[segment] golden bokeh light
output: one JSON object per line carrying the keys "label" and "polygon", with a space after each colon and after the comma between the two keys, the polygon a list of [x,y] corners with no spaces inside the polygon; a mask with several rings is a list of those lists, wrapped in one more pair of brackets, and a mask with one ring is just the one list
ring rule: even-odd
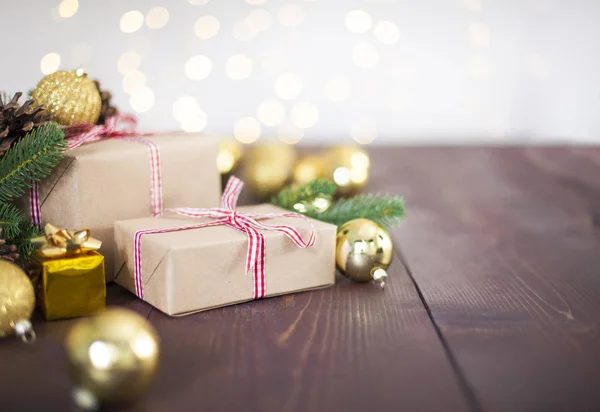
{"label": "golden bokeh light", "polygon": [[153,91],[149,87],[145,86],[131,95],[130,98],[130,105],[135,112],[141,113],[149,111],[153,106],[155,102],[155,97]]}
{"label": "golden bokeh light", "polygon": [[58,14],[61,18],[66,19],[72,17],[76,14],[78,10],[79,4],[78,0],[63,0],[58,6]]}
{"label": "golden bokeh light", "polygon": [[351,10],[346,14],[345,19],[345,25],[348,30],[353,33],[359,34],[363,34],[368,32],[371,28],[373,23],[372,17],[366,12],[362,10]]}
{"label": "golden bokeh light", "polygon": [[146,25],[151,29],[159,29],[164,27],[168,23],[169,19],[169,14],[168,10],[164,7],[154,7],[149,10],[146,16]]}
{"label": "golden bokeh light", "polygon": [[253,143],[260,137],[261,131],[261,127],[260,122],[256,119],[252,117],[244,117],[237,120],[234,126],[234,135],[235,139],[242,143],[247,144]]}
{"label": "golden bokeh light", "polygon": [[301,78],[297,74],[293,73],[286,73],[281,75],[276,79],[274,87],[276,93],[278,97],[288,100],[295,99],[299,96],[301,92],[303,87],[303,83]]}
{"label": "golden bokeh light", "polygon": [[290,115],[290,119],[293,125],[299,128],[304,129],[312,128],[319,120],[319,111],[317,107],[312,103],[308,102],[298,102],[292,109]]}
{"label": "golden bokeh light", "polygon": [[197,81],[203,80],[209,76],[212,70],[213,65],[211,60],[207,56],[201,55],[196,55],[187,60],[185,64],[184,69],[186,75],[189,79]]}
{"label": "golden bokeh light", "polygon": [[258,106],[257,113],[257,118],[266,126],[273,127],[281,125],[285,119],[285,107],[280,101],[272,99],[265,100]]}
{"label": "golden bokeh light", "polygon": [[181,123],[193,124],[194,119],[198,117],[202,117],[206,118],[205,112],[203,111],[195,98],[191,96],[180,96],[174,103],[172,109],[172,113],[174,118]]}
{"label": "golden bokeh light", "polygon": [[132,33],[137,31],[143,26],[144,20],[144,15],[140,11],[136,10],[132,10],[123,14],[120,20],[120,28],[123,33]]}
{"label": "golden bokeh light", "polygon": [[58,53],[53,52],[45,55],[41,60],[40,64],[40,68],[43,74],[46,75],[56,72],[60,68],[61,58]]}
{"label": "golden bokeh light", "polygon": [[218,19],[214,16],[210,15],[206,15],[201,17],[196,20],[194,27],[194,32],[197,37],[204,40],[209,39],[217,35],[219,31],[220,27],[220,23]]}
{"label": "golden bokeh light", "polygon": [[376,39],[383,44],[392,45],[398,42],[400,38],[400,31],[397,25],[392,22],[388,21],[380,21],[374,26],[373,33]]}
{"label": "golden bokeh light", "polygon": [[228,58],[225,66],[225,70],[228,77],[233,80],[241,80],[245,79],[250,76],[253,70],[253,64],[252,59],[248,56],[244,54],[236,54]]}

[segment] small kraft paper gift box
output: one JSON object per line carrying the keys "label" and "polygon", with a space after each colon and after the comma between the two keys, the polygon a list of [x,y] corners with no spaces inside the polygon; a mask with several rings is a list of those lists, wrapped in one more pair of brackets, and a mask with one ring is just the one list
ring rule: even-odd
{"label": "small kraft paper gift box", "polygon": [[177,316],[257,299],[330,286],[335,282],[335,256],[336,226],[307,218],[267,204],[234,208],[241,185],[241,181],[232,177],[223,195],[222,208],[206,209],[183,208],[172,210],[167,216],[115,222],[116,264],[120,266],[115,281],[166,314]]}
{"label": "small kraft paper gift box", "polygon": [[[221,182],[216,163],[218,140],[194,134],[176,133],[153,135],[139,135],[133,131],[121,130],[116,122],[118,119],[110,118],[106,126],[90,126],[88,131],[69,130],[67,135],[68,147],[63,160],[48,178],[33,188],[30,194],[29,210],[33,222],[41,226],[48,221],[60,227],[74,228],[83,227],[89,228],[95,236],[103,242],[107,282],[114,278],[114,244],[113,225],[114,221],[162,214],[163,207],[195,206],[213,207],[218,205],[221,191]],[[199,181],[203,184],[190,185],[189,181]]]}
{"label": "small kraft paper gift box", "polygon": [[44,229],[45,235],[31,240],[33,244],[37,249],[33,251],[29,263],[30,273],[36,294],[36,303],[47,321],[92,315],[104,310],[106,299],[106,288],[104,268],[104,257],[96,251],[102,246],[100,241],[90,236],[90,230],[71,231],[63,229],[59,229],[48,223]]}

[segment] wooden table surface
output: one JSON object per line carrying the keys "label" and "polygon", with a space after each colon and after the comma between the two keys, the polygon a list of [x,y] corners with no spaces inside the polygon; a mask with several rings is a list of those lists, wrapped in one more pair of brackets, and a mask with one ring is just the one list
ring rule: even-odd
{"label": "wooden table surface", "polygon": [[[163,352],[159,372],[151,390],[138,403],[114,410],[141,411],[358,411],[475,411],[503,412],[540,411],[600,411],[600,168],[600,149],[584,148],[373,148],[370,191],[385,191],[406,196],[408,212],[404,225],[392,232],[397,251],[385,292],[370,284],[355,284],[340,277],[333,288],[257,301],[180,318],[169,318],[113,284],[108,289],[110,305],[127,307],[147,317],[161,335]],[[70,387],[62,341],[73,321],[45,322],[36,317],[37,345],[27,346],[14,339],[0,340],[0,411],[70,411]]]}

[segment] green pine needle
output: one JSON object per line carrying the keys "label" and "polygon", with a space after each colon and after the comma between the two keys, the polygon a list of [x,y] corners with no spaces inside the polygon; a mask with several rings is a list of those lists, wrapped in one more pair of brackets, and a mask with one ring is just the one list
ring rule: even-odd
{"label": "green pine needle", "polygon": [[335,202],[323,213],[315,213],[313,217],[336,225],[340,226],[350,220],[361,218],[365,218],[374,221],[386,229],[390,229],[398,225],[405,213],[404,201],[402,197],[385,194],[361,194],[348,199],[341,199]]}
{"label": "green pine needle", "polygon": [[8,203],[0,203],[0,228],[2,228],[2,238],[12,238],[18,235],[19,231],[20,225],[24,220],[24,216],[18,208],[12,204]]}
{"label": "green pine needle", "polygon": [[38,182],[49,175],[52,170],[60,161],[66,145],[64,138],[64,133],[59,125],[55,123],[50,123],[32,130],[10,149],[0,160],[0,202],[5,202],[23,196],[27,190],[31,187],[32,181]]}
{"label": "green pine needle", "polygon": [[[398,225],[405,213],[404,201],[402,197],[385,194],[361,194],[348,199],[340,199],[333,202],[327,210],[321,212],[314,207],[304,207],[299,209],[306,216],[340,226],[350,220],[358,218],[366,218],[374,221],[386,229],[390,229]],[[335,193],[336,185],[332,182],[326,180],[318,179],[312,181],[297,188],[291,186],[284,189],[272,199],[272,203],[285,209],[297,212],[299,211],[298,204],[308,205],[318,196],[329,198]]]}
{"label": "green pine needle", "polygon": [[317,195],[329,196],[333,196],[336,190],[336,186],[334,183],[324,179],[317,179],[311,181],[296,188],[292,186],[287,187],[281,190],[276,196],[272,198],[271,203],[288,210],[295,210],[293,206],[301,202],[314,199]]}
{"label": "green pine needle", "polygon": [[19,226],[19,231],[18,235],[12,238],[8,238],[7,241],[8,243],[13,244],[17,246],[17,251],[19,255],[19,261],[23,263],[27,262],[29,258],[30,253],[35,249],[31,241],[32,238],[39,236],[43,234],[43,230],[31,223],[26,221],[22,221]]}

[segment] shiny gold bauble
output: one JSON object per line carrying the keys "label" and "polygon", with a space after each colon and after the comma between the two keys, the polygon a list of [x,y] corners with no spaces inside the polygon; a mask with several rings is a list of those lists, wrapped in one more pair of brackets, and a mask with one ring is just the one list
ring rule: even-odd
{"label": "shiny gold bauble", "polygon": [[28,342],[35,340],[35,336],[29,320],[34,309],[35,305],[35,295],[33,286],[29,278],[21,268],[16,265],[0,259],[0,338],[15,334],[21,337],[23,341]]}
{"label": "shiny gold bauble", "polygon": [[369,177],[370,160],[368,155],[365,151],[358,147],[352,146],[337,146],[328,150],[324,153],[325,171],[325,177],[337,184],[337,194],[344,196],[354,195],[367,185]]}
{"label": "shiny gold bauble", "polygon": [[325,165],[323,156],[309,155],[303,157],[295,163],[293,173],[293,182],[299,184],[304,184],[316,179],[325,177]]}
{"label": "shiny gold bauble", "polygon": [[83,399],[92,399],[100,404],[114,404],[135,399],[148,387],[156,371],[159,355],[159,339],[154,329],[146,319],[131,311],[123,309],[110,309],[99,315],[81,320],[70,330],[66,339],[66,348],[71,374],[76,384],[78,393],[88,394]]}
{"label": "shiny gold bauble", "polygon": [[382,286],[387,275],[386,270],[391,263],[394,251],[392,240],[387,231],[371,220],[360,218],[349,221],[343,225],[337,230],[336,247],[336,265],[343,275],[353,280],[361,282],[376,281]]}
{"label": "shiny gold bauble", "polygon": [[235,140],[221,140],[219,143],[219,148],[217,156],[217,163],[218,169],[221,174],[226,174],[231,172],[238,164],[243,154],[243,150],[241,144]]}
{"label": "shiny gold bauble", "polygon": [[291,178],[296,154],[294,148],[289,145],[276,143],[253,146],[247,151],[245,158],[244,179],[254,195],[259,198],[265,198],[275,194],[282,189]]}
{"label": "shiny gold bauble", "polygon": [[82,70],[75,71],[58,71],[44,77],[38,84],[32,93],[32,97],[37,105],[44,105],[47,111],[51,113],[54,120],[63,125],[67,126],[79,123],[85,123],[96,124],[100,115],[102,100],[99,92],[93,81],[88,78]]}

